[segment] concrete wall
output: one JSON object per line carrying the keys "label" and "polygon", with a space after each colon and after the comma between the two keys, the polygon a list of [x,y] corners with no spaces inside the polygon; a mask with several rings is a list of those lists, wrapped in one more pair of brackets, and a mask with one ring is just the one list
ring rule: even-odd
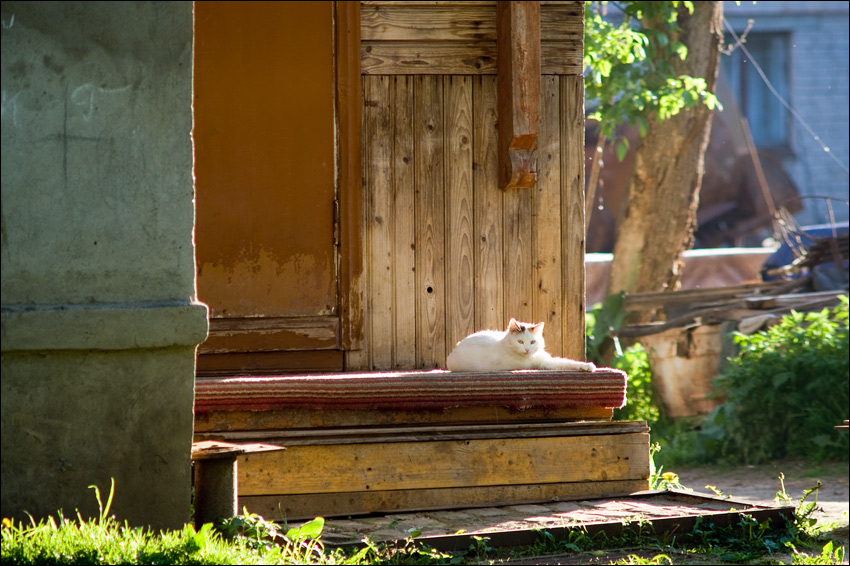
{"label": "concrete wall", "polygon": [[61,510],[72,516],[77,508],[86,516],[98,512],[91,484],[99,486],[105,502],[111,476],[117,481],[113,509],[119,519],[160,528],[181,526],[189,517],[195,350],[207,335],[207,308],[195,300],[193,151],[192,140],[192,2],[2,2],[2,398],[2,516],[22,517],[25,510],[38,517]]}

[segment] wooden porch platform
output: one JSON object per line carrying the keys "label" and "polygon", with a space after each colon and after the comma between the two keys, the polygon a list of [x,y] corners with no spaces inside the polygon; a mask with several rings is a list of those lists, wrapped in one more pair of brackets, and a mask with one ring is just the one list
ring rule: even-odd
{"label": "wooden porch platform", "polygon": [[268,443],[288,447],[282,452],[240,455],[238,463],[239,504],[270,519],[287,520],[433,509],[512,504],[623,495],[648,488],[649,429],[644,422],[609,422],[613,408],[623,405],[626,375],[618,370],[601,369],[596,372],[536,371],[485,373],[416,372],[248,378],[198,378],[196,385],[195,441],[216,440],[238,443]]}

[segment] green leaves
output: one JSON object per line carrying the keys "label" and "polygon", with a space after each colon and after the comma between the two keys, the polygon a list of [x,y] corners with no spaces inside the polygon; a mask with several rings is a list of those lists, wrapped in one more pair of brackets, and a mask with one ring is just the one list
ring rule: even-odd
{"label": "green leaves", "polygon": [[703,433],[716,427],[723,431],[715,446],[719,456],[741,459],[754,463],[782,457],[803,458],[818,461],[829,459],[848,460],[848,436],[836,434],[832,427],[845,418],[850,398],[848,348],[848,301],[845,295],[837,307],[809,313],[793,312],[768,330],[751,336],[735,333],[734,339],[740,350],[739,355],[731,360],[724,374],[714,381],[720,393],[727,401],[708,416],[703,425]]}
{"label": "green leaves", "polygon": [[650,2],[633,1],[618,4],[623,10],[625,17],[622,23],[615,26],[603,18],[608,2],[587,2],[585,21],[585,93],[588,107],[593,109],[588,118],[599,122],[603,135],[614,141],[618,157],[622,162],[629,148],[624,136],[614,136],[615,128],[622,124],[637,125],[642,136],[647,133],[649,119],[666,120],[684,110],[704,103],[710,110],[718,107],[717,99],[707,88],[706,79],[676,74],[673,62],[687,59],[688,47],[678,39],[678,16],[680,6],[693,13],[693,3],[676,1]]}

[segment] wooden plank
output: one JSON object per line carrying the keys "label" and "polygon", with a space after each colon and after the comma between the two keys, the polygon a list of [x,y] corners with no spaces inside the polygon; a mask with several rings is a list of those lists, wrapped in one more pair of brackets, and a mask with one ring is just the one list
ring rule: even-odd
{"label": "wooden plank", "polygon": [[504,308],[504,265],[502,259],[503,229],[502,220],[504,193],[497,188],[497,131],[496,82],[495,77],[474,77],[473,86],[473,174],[475,249],[475,330],[490,329],[505,329],[507,325]]}
{"label": "wooden plank", "polygon": [[394,345],[393,368],[408,369],[416,366],[416,325],[412,323],[416,318],[415,226],[414,139],[413,131],[414,109],[414,79],[409,76],[393,76],[393,85],[391,107],[394,113],[394,151],[393,155],[394,221],[394,297],[395,315],[393,323],[395,341]]}
{"label": "wooden plank", "polygon": [[285,447],[279,445],[260,443],[236,444],[227,442],[213,441],[201,441],[197,442],[193,442],[191,449],[191,457],[193,461],[205,460],[224,459],[232,458],[234,461],[239,454],[285,450]]}
{"label": "wooden plank", "polygon": [[[397,74],[410,74],[414,75],[433,74],[495,75],[497,71],[497,47],[495,42],[459,43],[381,42],[362,41],[361,46],[361,72],[366,75]],[[541,73],[545,75],[581,75],[583,68],[583,54],[581,44],[573,42],[541,42]]]}
{"label": "wooden plank", "polygon": [[[505,290],[504,302],[507,315],[521,321],[532,322],[533,314],[532,302],[535,271],[533,266],[532,227],[532,208],[533,192],[529,190],[508,190],[504,196],[504,266],[503,270]],[[502,325],[506,326],[507,321]]]}
{"label": "wooden plank", "polygon": [[544,75],[567,75],[582,76],[584,68],[583,59],[583,38],[577,40],[566,42],[541,41],[541,73]]}
{"label": "wooden plank", "polygon": [[561,190],[562,242],[562,271],[564,356],[584,361],[586,354],[585,319],[585,235],[584,180],[584,85],[582,76],[565,76],[559,78],[560,94],[561,161],[562,165]]}
{"label": "wooden plank", "polygon": [[496,74],[496,42],[480,43],[454,43],[438,44],[407,42],[392,43],[363,41],[361,45],[361,73],[366,74],[485,74]]}
{"label": "wooden plank", "polygon": [[[412,2],[396,5],[371,5],[361,12],[361,30],[363,41],[416,41],[420,42],[485,41],[496,41],[496,16],[495,3],[486,4],[457,4],[449,6],[437,6],[433,4],[417,5]],[[541,37],[544,41],[555,42],[581,41],[584,33],[583,15],[580,4],[547,5],[543,3],[541,7]]]}
{"label": "wooden plank", "polygon": [[472,150],[472,78],[467,76],[445,77],[446,165],[446,241],[448,262],[446,268],[446,351],[450,352],[458,341],[475,331],[474,312],[473,195],[472,165],[473,161]]}
{"label": "wooden plank", "polygon": [[211,318],[208,338],[199,348],[199,354],[222,354],[226,353],[339,349],[341,345],[338,316],[324,317],[229,318]]}
{"label": "wooden plank", "polygon": [[274,452],[239,456],[239,491],[241,495],[300,494],[507,485],[645,479],[648,474],[648,433],[607,436],[487,439],[404,443],[315,446],[292,446],[282,453]]}
{"label": "wooden plank", "polygon": [[533,220],[532,245],[534,275],[533,300],[533,322],[546,322],[544,333],[547,349],[552,354],[560,357],[563,353],[563,314],[561,310],[562,285],[561,274],[561,202],[560,131],[558,126],[560,117],[558,79],[552,75],[542,78],[542,104],[540,142],[538,152],[538,182],[533,191],[532,216]]}
{"label": "wooden plank", "polygon": [[196,364],[196,375],[201,376],[240,375],[279,375],[283,373],[322,372],[338,372],[343,370],[343,352],[336,350],[326,350],[324,351],[299,351],[211,354],[199,355]]}
{"label": "wooden plank", "polygon": [[361,146],[362,94],[360,72],[360,4],[357,0],[334,2],[335,20],[335,48],[336,98],[338,145],[338,229],[341,338],[342,346],[345,350],[360,350],[364,331],[363,316],[363,254],[362,244],[363,204]]}
{"label": "wooden plank", "polygon": [[445,241],[444,169],[445,165],[443,77],[419,76],[415,78],[415,119],[414,123],[415,159],[416,214],[417,336],[417,368],[436,368],[445,364],[445,276],[444,271]]}
{"label": "wooden plank", "polygon": [[483,423],[534,422],[557,420],[607,421],[612,419],[613,409],[598,407],[554,409],[527,409],[520,412],[501,407],[466,407],[462,408],[449,408],[444,411],[390,411],[318,410],[303,409],[280,411],[217,411],[195,415],[195,433],[198,439],[202,439],[201,435],[218,431],[253,431],[283,429],[298,429],[326,427],[375,426],[412,424],[462,423],[466,424]]}
{"label": "wooden plank", "polygon": [[402,425],[375,427],[362,427],[259,430],[233,431],[196,434],[195,442],[244,443],[254,443],[261,441],[279,446],[396,443],[504,438],[523,438],[612,435],[649,432],[649,428],[644,421],[586,422],[559,422],[536,423],[482,423],[474,424]]}
{"label": "wooden plank", "polygon": [[367,146],[365,96],[366,84],[370,78],[362,75],[361,80],[361,139],[360,166],[362,175],[361,184],[361,205],[360,232],[363,268],[363,272],[357,286],[352,290],[360,293],[361,318],[362,333],[359,343],[359,349],[353,350],[345,350],[344,355],[344,367],[346,371],[371,369],[370,354],[371,326],[369,308],[369,277],[366,256],[370,248],[369,232],[366,227],[367,209],[369,205],[367,188],[366,172]]}
{"label": "wooden plank", "polygon": [[530,188],[536,183],[537,147],[540,124],[540,1],[509,1],[497,3],[497,64],[498,150],[499,187],[503,189]]}
{"label": "wooden plank", "polygon": [[389,369],[392,364],[393,332],[393,211],[392,162],[393,128],[389,94],[392,77],[368,77],[364,85],[365,124],[364,131],[366,142],[364,146],[366,154],[364,177],[365,177],[367,210],[366,224],[369,244],[367,258],[368,265],[369,313],[371,368]]}
{"label": "wooden plank", "polygon": [[775,295],[780,294],[789,282],[785,281],[775,281],[772,282],[748,283],[734,286],[710,288],[688,289],[673,291],[649,293],[631,294],[624,296],[624,307],[628,310],[648,310],[663,307],[669,304],[714,301],[732,301],[736,299],[741,299],[755,295],[761,296],[765,294]]}
{"label": "wooden plank", "polygon": [[648,479],[635,479],[572,483],[562,483],[452,488],[417,490],[408,489],[374,492],[352,492],[321,494],[251,496],[239,494],[239,509],[245,506],[252,512],[274,520],[282,515],[288,520],[311,519],[315,517],[348,516],[361,514],[493,506],[526,504],[558,500],[565,501],[570,500],[625,496],[648,488]]}

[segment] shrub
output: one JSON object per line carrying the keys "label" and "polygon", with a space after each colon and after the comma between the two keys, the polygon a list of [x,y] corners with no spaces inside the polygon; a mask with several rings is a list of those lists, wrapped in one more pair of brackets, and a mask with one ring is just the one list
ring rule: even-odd
{"label": "shrub", "polygon": [[848,297],[843,295],[838,306],[818,312],[803,313],[793,312],[768,330],[751,335],[735,333],[734,339],[740,350],[740,354],[731,360],[724,373],[715,380],[717,394],[727,399],[704,420],[701,435],[709,454],[757,463],[776,458],[803,458],[818,461],[836,458],[847,462],[849,445],[847,433],[840,433],[833,428],[847,417],[850,400],[850,362],[848,356]]}

